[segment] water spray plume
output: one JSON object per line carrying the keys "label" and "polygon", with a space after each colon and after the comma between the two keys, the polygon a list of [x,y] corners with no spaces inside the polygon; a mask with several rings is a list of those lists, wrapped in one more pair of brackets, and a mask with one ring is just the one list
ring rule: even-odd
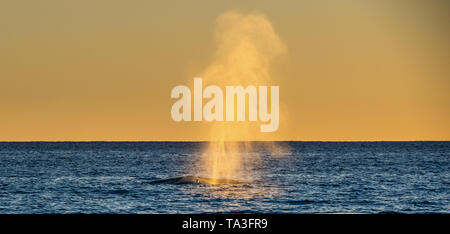
{"label": "water spray plume", "polygon": [[[213,60],[201,74],[206,84],[240,85],[245,87],[249,85],[269,85],[274,83],[270,75],[270,67],[272,60],[285,53],[286,48],[276,33],[271,23],[264,15],[259,13],[249,14],[243,14],[233,11],[229,11],[220,15],[217,19],[214,35],[216,50]],[[260,162],[259,158],[254,152],[255,145],[251,143],[255,133],[255,123],[247,122],[238,123],[216,122],[210,126],[211,137],[210,141],[201,154],[202,170],[201,174],[212,179],[211,183],[214,184],[214,179],[226,178],[249,181],[252,179],[252,168]],[[269,150],[281,150],[273,143],[268,143],[263,147]]]}

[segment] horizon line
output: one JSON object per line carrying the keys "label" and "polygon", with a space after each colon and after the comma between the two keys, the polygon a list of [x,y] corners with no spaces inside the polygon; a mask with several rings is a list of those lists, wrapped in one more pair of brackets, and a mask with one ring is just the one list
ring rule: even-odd
{"label": "horizon line", "polygon": [[176,143],[196,143],[219,142],[343,142],[341,143],[350,142],[450,142],[450,139],[446,140],[272,140],[274,141],[266,140],[236,140],[222,141],[200,140],[17,140],[19,141],[14,140],[8,141],[0,140],[0,143],[97,143],[137,143],[141,142],[143,143],[147,142],[149,143],[153,142],[158,143],[158,142],[163,143],[163,142]]}

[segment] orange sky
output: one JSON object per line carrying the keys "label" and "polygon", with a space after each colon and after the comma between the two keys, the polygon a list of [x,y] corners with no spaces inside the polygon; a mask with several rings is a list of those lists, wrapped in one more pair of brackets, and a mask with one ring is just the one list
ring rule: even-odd
{"label": "orange sky", "polygon": [[[207,0],[181,1],[19,1],[7,0],[0,3],[0,141],[134,140],[208,140],[211,123],[175,122],[170,117],[171,105],[176,101],[170,98],[170,90],[177,85],[191,85],[194,77],[202,74],[213,61],[216,47],[214,36],[217,17],[230,10],[243,15],[259,12],[265,16],[286,48],[285,53],[275,58],[269,69],[272,85],[280,85],[280,129],[273,133],[259,133],[259,123],[246,139],[261,140],[450,140],[450,4],[445,1],[332,1],[211,1]],[[235,128],[247,123],[234,123]]]}

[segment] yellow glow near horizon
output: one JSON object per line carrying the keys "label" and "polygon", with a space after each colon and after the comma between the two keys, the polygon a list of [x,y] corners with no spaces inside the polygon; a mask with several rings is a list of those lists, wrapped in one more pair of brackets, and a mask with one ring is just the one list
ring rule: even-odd
{"label": "yellow glow near horizon", "polygon": [[[251,1],[105,1],[17,1],[7,0],[0,2],[0,141],[127,140],[131,141],[174,140],[188,141],[209,140],[214,123],[196,122],[175,123],[170,117],[170,109],[174,101],[170,96],[171,89],[203,74],[206,82],[209,68],[217,61],[227,60],[229,55],[218,57],[217,38],[213,36],[216,19],[222,13],[231,10],[248,14],[262,13],[269,19],[276,34],[283,43],[280,56],[274,56],[270,69],[260,74],[253,73],[257,81],[264,80],[265,72],[269,73],[272,84],[252,84],[254,85],[280,85],[280,129],[273,133],[258,133],[259,124],[237,123],[231,126],[236,129],[249,129],[250,135],[239,130],[231,140],[339,140],[450,140],[450,3],[443,1],[387,1],[284,1],[280,3],[265,0]],[[262,62],[246,57],[238,61],[245,67]],[[224,77],[229,71],[217,69]]]}

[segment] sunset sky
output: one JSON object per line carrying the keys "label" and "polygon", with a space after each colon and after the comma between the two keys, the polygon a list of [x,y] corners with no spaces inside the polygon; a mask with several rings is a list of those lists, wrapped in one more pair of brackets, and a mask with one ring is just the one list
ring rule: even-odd
{"label": "sunset sky", "polygon": [[[450,140],[450,5],[448,1],[392,1],[388,0],[358,1],[262,1],[213,1],[209,0],[177,1],[66,1],[56,0],[28,1],[4,0],[0,3],[0,141],[124,141],[173,141],[208,140],[212,123],[198,122],[173,122],[169,111],[176,100],[169,98],[172,87],[179,85],[192,86],[193,78],[207,74],[217,52],[217,18],[225,12],[234,12],[242,16],[250,14],[264,15],[283,45],[283,53],[279,53],[267,69],[270,73],[270,85],[280,85],[280,129],[273,133],[261,133],[257,124],[250,133],[250,140],[361,141],[396,140]],[[247,123],[234,123],[236,127]]]}

